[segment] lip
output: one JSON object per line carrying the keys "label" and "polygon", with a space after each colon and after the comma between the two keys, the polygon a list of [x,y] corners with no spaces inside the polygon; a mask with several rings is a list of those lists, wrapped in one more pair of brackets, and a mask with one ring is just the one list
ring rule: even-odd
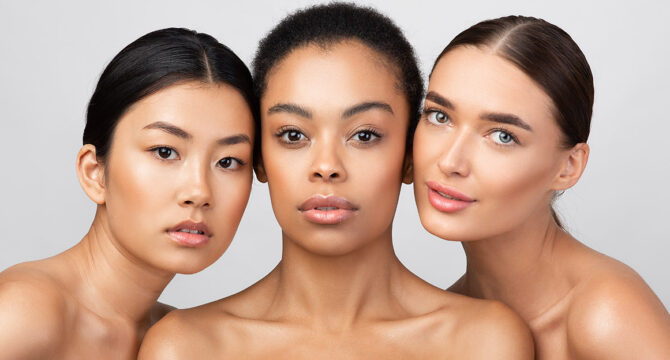
{"label": "lip", "polygon": [[[196,222],[189,220],[180,223],[168,230],[167,232],[171,239],[179,245],[187,247],[197,247],[205,245],[209,240],[212,235],[204,222]],[[199,233],[186,232],[183,230],[197,231]]]}
{"label": "lip", "polygon": [[460,192],[454,189],[434,181],[427,181],[426,184],[428,188],[428,199],[432,206],[439,211],[452,213],[463,210],[475,203],[475,200]]}
{"label": "lip", "polygon": [[346,199],[344,198],[332,195],[327,196],[323,195],[314,195],[302,203],[298,209],[305,217],[309,221],[313,223],[328,225],[338,224],[347,220],[354,216],[358,208]]}

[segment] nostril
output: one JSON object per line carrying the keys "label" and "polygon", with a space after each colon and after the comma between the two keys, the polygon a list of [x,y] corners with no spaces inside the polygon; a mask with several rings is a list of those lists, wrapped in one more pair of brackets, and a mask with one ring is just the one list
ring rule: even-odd
{"label": "nostril", "polygon": [[191,200],[187,200],[183,203],[190,205],[194,204],[193,203]]}
{"label": "nostril", "polygon": [[339,176],[339,174],[337,173],[332,173],[330,176],[330,178],[338,178]]}

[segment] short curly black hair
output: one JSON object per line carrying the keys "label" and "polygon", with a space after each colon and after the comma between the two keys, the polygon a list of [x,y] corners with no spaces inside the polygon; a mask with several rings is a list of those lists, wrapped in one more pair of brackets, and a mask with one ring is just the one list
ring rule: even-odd
{"label": "short curly black hair", "polygon": [[409,106],[409,125],[407,137],[407,152],[411,149],[413,135],[420,116],[420,109],[424,91],[422,78],[413,49],[400,28],[389,18],[369,7],[364,7],[353,4],[336,2],[325,5],[318,5],[299,10],[285,18],[260,41],[252,66],[255,93],[260,100],[266,88],[268,75],[272,69],[294,49],[309,45],[316,45],[324,47],[346,40],[358,40],[386,57],[386,60],[396,68],[399,88],[405,93]]}

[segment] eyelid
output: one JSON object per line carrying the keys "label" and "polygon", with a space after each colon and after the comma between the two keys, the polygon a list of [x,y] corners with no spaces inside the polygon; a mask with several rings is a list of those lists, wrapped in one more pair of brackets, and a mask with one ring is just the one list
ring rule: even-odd
{"label": "eyelid", "polygon": [[509,147],[515,145],[522,145],[519,140],[517,136],[513,132],[508,129],[500,127],[496,128],[491,128],[486,136],[491,137],[494,133],[499,132],[503,132],[511,136],[512,138],[512,143],[508,144],[501,144],[495,141],[491,140],[496,145],[505,147]]}
{"label": "eyelid", "polygon": [[[180,154],[179,153],[174,147],[167,145],[156,145],[151,147],[146,151],[151,152],[153,156],[159,160],[164,161],[171,161],[180,160],[181,158]],[[177,158],[175,159],[166,159],[159,156],[156,151],[161,148],[165,148],[169,149],[175,153]]]}

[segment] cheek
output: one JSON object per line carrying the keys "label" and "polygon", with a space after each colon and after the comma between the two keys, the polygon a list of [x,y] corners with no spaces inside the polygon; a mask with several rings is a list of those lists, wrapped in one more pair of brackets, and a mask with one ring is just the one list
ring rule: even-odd
{"label": "cheek", "polygon": [[242,173],[232,174],[216,174],[217,179],[213,182],[214,198],[215,204],[213,217],[210,221],[217,225],[218,234],[225,234],[225,237],[219,240],[227,244],[231,241],[244,212],[248,201],[251,189],[252,174],[250,168]]}

